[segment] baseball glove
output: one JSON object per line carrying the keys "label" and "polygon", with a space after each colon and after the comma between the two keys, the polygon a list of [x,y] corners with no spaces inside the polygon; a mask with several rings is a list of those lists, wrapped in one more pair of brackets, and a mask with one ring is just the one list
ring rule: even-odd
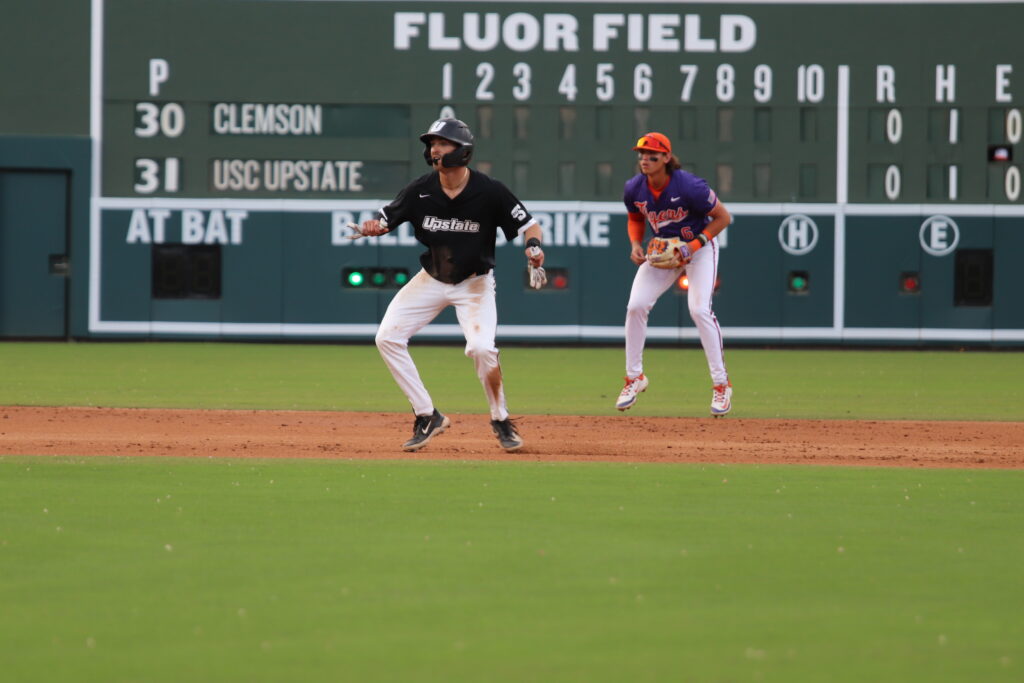
{"label": "baseball glove", "polygon": [[648,263],[653,267],[663,269],[675,269],[687,264],[691,257],[691,252],[687,244],[679,238],[675,237],[669,238],[654,237],[648,244],[646,258]]}

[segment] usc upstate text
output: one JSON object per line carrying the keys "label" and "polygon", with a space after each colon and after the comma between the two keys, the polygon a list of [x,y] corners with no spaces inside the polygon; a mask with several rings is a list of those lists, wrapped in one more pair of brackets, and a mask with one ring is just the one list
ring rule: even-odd
{"label": "usc upstate text", "polygon": [[462,232],[479,232],[481,225],[473,221],[466,221],[454,218],[446,219],[442,219],[431,216],[425,216],[421,227],[425,230],[433,232],[439,231]]}

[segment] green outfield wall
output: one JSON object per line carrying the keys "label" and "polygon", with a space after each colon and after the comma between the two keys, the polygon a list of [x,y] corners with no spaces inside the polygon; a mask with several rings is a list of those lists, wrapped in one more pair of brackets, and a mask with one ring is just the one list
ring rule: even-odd
{"label": "green outfield wall", "polygon": [[[73,4],[15,1],[4,24],[0,124],[0,331],[2,337],[370,340],[393,292],[416,268],[418,249],[407,226],[380,240],[345,240],[345,223],[368,217],[425,169],[417,136],[433,118],[449,113],[464,119],[478,136],[474,167],[506,182],[542,224],[551,282],[539,293],[525,287],[521,249],[507,244],[498,249],[499,338],[556,342],[620,341],[631,276],[621,185],[635,170],[631,142],[652,128],[670,135],[684,167],[707,178],[736,218],[723,237],[715,309],[728,343],[1024,345],[1024,273],[1015,265],[1024,249],[1022,185],[1024,65],[1018,37],[1024,3],[815,3],[433,2],[102,0]],[[696,340],[681,285],[660,301],[651,316],[652,344]],[[423,332],[429,338],[460,339],[453,313],[447,312]]]}

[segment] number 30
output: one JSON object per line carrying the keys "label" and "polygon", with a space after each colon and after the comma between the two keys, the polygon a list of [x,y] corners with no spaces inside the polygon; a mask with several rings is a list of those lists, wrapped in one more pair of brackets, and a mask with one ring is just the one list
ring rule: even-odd
{"label": "number 30", "polygon": [[185,129],[185,117],[183,108],[179,103],[173,102],[167,103],[162,106],[152,102],[137,102],[136,108],[139,124],[134,130],[137,137],[153,137],[160,134],[170,138],[178,137]]}

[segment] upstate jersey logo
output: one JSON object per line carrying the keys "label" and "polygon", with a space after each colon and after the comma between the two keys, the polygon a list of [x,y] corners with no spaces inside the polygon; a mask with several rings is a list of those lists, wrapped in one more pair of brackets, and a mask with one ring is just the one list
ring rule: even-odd
{"label": "upstate jersey logo", "polygon": [[635,201],[634,204],[639,212],[643,214],[650,223],[656,232],[672,224],[684,220],[688,215],[688,210],[681,208],[671,208],[653,212],[648,210],[646,201]]}
{"label": "upstate jersey logo", "polygon": [[431,216],[425,216],[421,227],[425,230],[433,232],[439,231],[460,232],[479,232],[481,227],[480,223],[474,221],[462,220],[455,218],[442,219]]}

